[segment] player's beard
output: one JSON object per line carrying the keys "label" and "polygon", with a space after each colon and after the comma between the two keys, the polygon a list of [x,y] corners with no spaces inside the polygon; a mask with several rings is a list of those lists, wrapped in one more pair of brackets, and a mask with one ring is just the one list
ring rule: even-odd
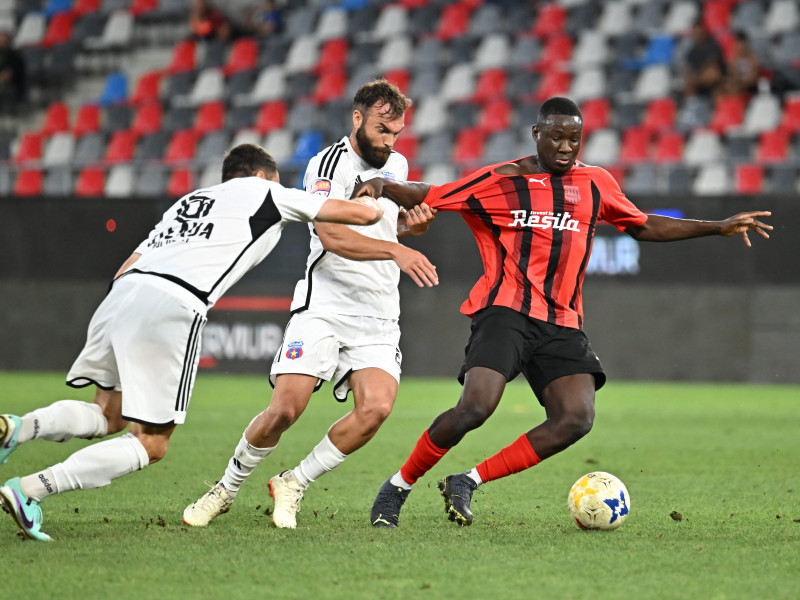
{"label": "player's beard", "polygon": [[385,165],[392,151],[388,150],[379,149],[372,145],[367,136],[363,124],[356,131],[356,140],[362,157],[367,164],[374,168],[379,169]]}

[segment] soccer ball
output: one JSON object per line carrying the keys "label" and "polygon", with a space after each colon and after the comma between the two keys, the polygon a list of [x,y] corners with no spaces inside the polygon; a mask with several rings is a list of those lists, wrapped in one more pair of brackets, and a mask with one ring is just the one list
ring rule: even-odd
{"label": "soccer ball", "polygon": [[615,476],[606,472],[591,472],[578,479],[570,490],[568,497],[568,508],[571,516],[580,528],[587,529],[613,530],[620,526],[628,516],[630,508],[630,497],[624,484]]}

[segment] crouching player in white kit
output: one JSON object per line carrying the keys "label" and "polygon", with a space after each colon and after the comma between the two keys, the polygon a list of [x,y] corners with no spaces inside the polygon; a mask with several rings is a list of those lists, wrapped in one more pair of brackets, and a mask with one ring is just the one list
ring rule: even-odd
{"label": "crouching player in white kit", "polygon": [[[294,528],[303,493],[309,484],[344,461],[347,456],[368,442],[391,412],[398,389],[401,367],[398,283],[401,269],[421,287],[438,284],[435,268],[421,253],[397,243],[398,233],[423,233],[434,216],[428,206],[416,206],[403,213],[388,199],[378,199],[385,217],[374,226],[353,228],[335,225],[317,225],[312,228],[306,275],[296,286],[291,317],[271,370],[271,384],[275,387],[269,407],[250,422],[230,459],[223,478],[196,502],[184,509],[184,524],[203,527],[217,516],[228,511],[244,480],[276,446],[282,434],[298,419],[323,381],[334,380],[334,395],[344,402],[350,389],[353,393],[354,409],[332,425],[325,437],[298,466],[270,479],[269,490],[275,501],[272,523],[280,528]],[[303,181],[307,191],[323,196],[349,197],[357,183],[375,177],[406,181],[408,170],[406,158],[391,149],[404,126],[404,116],[410,102],[397,87],[382,79],[363,85],[354,96],[352,134],[325,149],[309,162]]]}
{"label": "crouching player in white kit", "polygon": [[329,199],[280,186],[275,160],[260,147],[248,144],[235,147],[224,158],[221,184],[187,194],[163,214],[162,220],[118,271],[111,289],[90,321],[87,343],[67,376],[68,385],[79,388],[94,384],[97,388],[94,404],[65,399],[20,417],[0,414],[0,463],[4,463],[19,444],[38,438],[54,441],[103,437],[119,432],[130,422],[130,433],[83,448],[62,462],[28,476],[9,479],[0,489],[0,500],[23,534],[38,541],[51,539],[41,530],[42,514],[39,502],[52,494],[107,485],[114,479],[140,469],[163,458],[176,425],[183,423],[195,378],[201,334],[208,310],[237,279],[270,254],[288,221],[324,221],[365,225],[379,221],[384,211],[371,199],[341,200]]}

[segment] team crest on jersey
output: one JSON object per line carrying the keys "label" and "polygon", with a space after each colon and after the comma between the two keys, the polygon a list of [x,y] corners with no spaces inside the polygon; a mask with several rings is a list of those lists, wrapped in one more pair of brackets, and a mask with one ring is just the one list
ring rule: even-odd
{"label": "team crest on jersey", "polygon": [[297,359],[302,357],[303,353],[302,347],[304,342],[300,341],[293,341],[288,344],[288,349],[285,355],[288,359],[293,360]]}
{"label": "team crest on jersey", "polygon": [[311,194],[326,197],[326,199],[329,195],[331,190],[331,181],[327,179],[317,179],[312,183],[310,191]]}
{"label": "team crest on jersey", "polygon": [[381,172],[381,178],[388,180],[393,181],[397,178],[393,172],[386,171]]}
{"label": "team crest on jersey", "polygon": [[575,186],[565,185],[564,187],[565,201],[572,204],[577,204],[580,200],[580,196],[579,187]]}

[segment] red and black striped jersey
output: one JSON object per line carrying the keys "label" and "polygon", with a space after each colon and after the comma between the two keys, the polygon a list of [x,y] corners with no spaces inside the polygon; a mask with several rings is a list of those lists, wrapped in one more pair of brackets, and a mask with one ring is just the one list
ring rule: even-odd
{"label": "red and black striped jersey", "polygon": [[583,319],[581,291],[597,221],[605,221],[623,231],[628,227],[643,225],[648,217],[627,199],[612,176],[604,169],[577,163],[564,175],[541,174],[502,175],[495,172],[503,163],[487,166],[457,181],[439,186],[432,186],[424,201],[438,210],[459,212],[472,230],[478,245],[485,271],[462,306],[460,311],[469,316],[489,305],[505,306],[537,319],[565,327],[582,329]]}

